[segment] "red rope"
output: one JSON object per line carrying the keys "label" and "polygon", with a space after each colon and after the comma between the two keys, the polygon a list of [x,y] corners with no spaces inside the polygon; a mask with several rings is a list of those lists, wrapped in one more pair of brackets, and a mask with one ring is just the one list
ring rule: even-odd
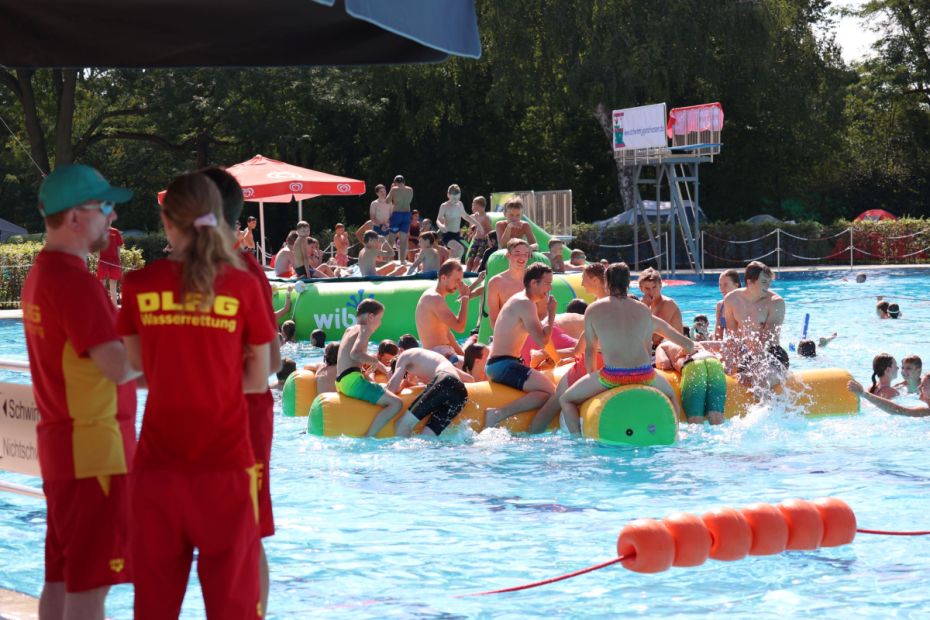
{"label": "red rope", "polygon": [[930,535],[930,531],[891,531],[881,530],[861,529],[857,529],[856,533],[898,536],[919,536]]}
{"label": "red rope", "polygon": [[462,595],[455,597],[460,598],[495,594],[519,591],[539,587],[578,576],[604,568],[605,568],[636,556],[632,555],[620,556],[611,560],[579,570],[544,580],[507,588]]}

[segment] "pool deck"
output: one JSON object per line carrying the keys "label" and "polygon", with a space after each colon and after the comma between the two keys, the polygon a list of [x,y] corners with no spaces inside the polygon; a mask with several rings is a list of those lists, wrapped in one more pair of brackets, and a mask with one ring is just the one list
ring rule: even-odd
{"label": "pool deck", "polygon": [[29,595],[13,591],[0,588],[0,620],[33,620],[38,618],[38,599]]}

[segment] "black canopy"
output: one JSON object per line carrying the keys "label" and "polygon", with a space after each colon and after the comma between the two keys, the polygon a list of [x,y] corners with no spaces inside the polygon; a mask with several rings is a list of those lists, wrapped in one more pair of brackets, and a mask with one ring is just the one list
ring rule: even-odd
{"label": "black canopy", "polygon": [[0,0],[0,64],[10,67],[148,67],[191,66],[282,66],[378,64],[439,61],[451,54],[475,57],[481,54],[472,0],[213,0]]}

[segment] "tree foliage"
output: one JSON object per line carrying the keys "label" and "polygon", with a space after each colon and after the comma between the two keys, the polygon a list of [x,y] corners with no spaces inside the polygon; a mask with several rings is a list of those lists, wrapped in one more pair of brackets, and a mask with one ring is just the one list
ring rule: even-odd
{"label": "tree foliage", "polygon": [[[873,0],[863,9],[883,35],[873,58],[853,68],[845,65],[830,34],[830,3],[825,0],[669,0],[657,4],[631,0],[478,0],[483,56],[481,60],[452,59],[441,64],[361,68],[324,68],[19,71],[0,70],[0,116],[10,127],[0,157],[0,215],[34,229],[41,227],[35,208],[39,171],[70,161],[90,162],[116,182],[136,189],[134,201],[120,212],[120,227],[157,229],[155,195],[177,172],[208,164],[233,164],[258,154],[367,181],[370,188],[402,172],[416,189],[414,206],[432,218],[450,183],[461,184],[467,197],[494,191],[572,189],[577,222],[610,216],[628,203],[630,171],[616,168],[606,124],[611,109],[662,102],[674,107],[720,100],[726,113],[722,156],[702,170],[702,204],[711,219],[737,220],[761,211],[801,219],[845,218],[871,206],[922,215],[930,202],[930,2],[926,0]],[[305,217],[320,231],[339,221],[356,226],[367,218],[367,198],[320,197],[304,205]],[[271,240],[277,243],[296,220],[296,206],[266,208]]]}

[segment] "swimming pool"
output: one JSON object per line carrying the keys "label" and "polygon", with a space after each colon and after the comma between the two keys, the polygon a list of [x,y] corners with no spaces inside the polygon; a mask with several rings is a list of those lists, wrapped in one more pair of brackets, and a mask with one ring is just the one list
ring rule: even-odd
{"label": "swimming pool", "polygon": [[[558,435],[517,438],[493,429],[478,435],[460,432],[440,441],[322,439],[306,435],[306,418],[276,417],[271,476],[278,535],[265,541],[272,572],[269,618],[365,618],[686,617],[722,613],[737,617],[880,617],[925,614],[930,600],[923,578],[930,570],[930,540],[861,535],[851,546],[808,552],[793,552],[643,576],[614,567],[539,589],[490,597],[457,599],[454,595],[519,584],[573,570],[613,557],[617,534],[628,521],[682,510],[700,513],[718,507],[832,495],[845,499],[855,509],[861,527],[881,529],[930,529],[930,460],[923,446],[930,440],[930,420],[886,416],[865,402],[861,416],[810,420],[775,403],[715,429],[683,428],[679,445],[656,449],[607,448]],[[841,334],[814,360],[791,359],[793,367],[846,367],[862,382],[869,380],[872,356],[884,350],[899,358],[915,352],[930,360],[930,277],[916,272],[871,272],[865,285],[842,281],[837,271],[803,279],[784,278],[773,285],[789,302],[783,344],[797,339],[806,313],[811,313],[811,335]],[[0,586],[35,594],[41,589],[45,510],[41,501],[0,493]],[[687,324],[698,311],[711,315],[718,296],[715,278],[703,284],[666,289],[681,305]],[[19,321],[0,321],[0,357],[25,355]],[[131,618],[132,588],[121,586],[108,598],[110,618]],[[877,293],[899,300],[905,318],[880,322],[873,313]],[[199,588],[188,589],[184,618],[203,617]],[[1,473],[0,479],[38,485],[37,480]],[[318,359],[320,355],[299,349],[301,359]],[[0,381],[15,375],[0,371]]]}

